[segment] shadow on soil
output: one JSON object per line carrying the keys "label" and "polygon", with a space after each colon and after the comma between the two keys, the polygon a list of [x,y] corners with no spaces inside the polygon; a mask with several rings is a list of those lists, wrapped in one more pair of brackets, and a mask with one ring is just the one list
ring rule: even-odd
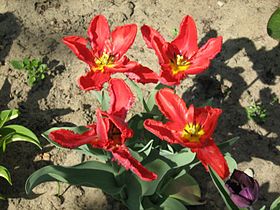
{"label": "shadow on soil", "polygon": [[[6,152],[1,157],[1,164],[8,168],[11,174],[13,185],[11,188],[5,181],[0,180],[0,193],[9,198],[15,198],[22,197],[27,198],[24,188],[25,181],[30,174],[36,170],[44,166],[52,163],[49,158],[45,158],[44,155],[49,152],[54,148],[49,146],[46,147],[47,141],[41,138],[41,133],[49,129],[55,117],[60,117],[73,111],[70,109],[55,109],[41,110],[39,103],[39,100],[46,99],[53,85],[52,81],[55,76],[62,73],[65,69],[64,65],[59,65],[59,61],[55,60],[50,61],[47,57],[44,57],[42,62],[48,64],[49,72],[45,79],[32,87],[28,94],[27,100],[20,103],[18,108],[20,111],[20,117],[10,123],[24,125],[25,126],[34,131],[36,135],[40,138],[43,149],[41,151],[33,145],[26,143],[16,142],[18,143],[9,145]],[[4,65],[6,56],[8,55],[14,40],[21,32],[21,27],[16,17],[11,13],[7,13],[3,14],[0,14],[0,60],[2,65]],[[1,103],[0,106],[1,110],[8,109],[8,103],[12,100],[11,95],[11,84],[7,78],[0,90],[0,99]],[[0,205],[3,210],[8,208],[8,201],[0,201]],[[60,123],[60,126],[72,126],[72,124]],[[33,162],[34,158],[39,155],[40,161]]]}
{"label": "shadow on soil", "polygon": [[[267,86],[275,84],[276,76],[280,76],[280,44],[267,52],[264,48],[257,50],[252,40],[245,38],[238,39],[231,39],[224,42],[222,51],[218,57],[212,63],[212,65],[206,73],[201,75],[197,75],[194,80],[194,85],[186,92],[183,95],[184,100],[189,104],[200,106],[207,103],[215,107],[221,108],[224,111],[215,132],[217,141],[230,139],[232,137],[239,136],[240,138],[234,146],[229,151],[238,162],[246,161],[250,161],[251,157],[255,157],[270,161],[276,165],[280,165],[279,151],[276,147],[280,145],[279,135],[280,137],[280,112],[274,110],[280,110],[280,106],[279,101],[269,87],[259,90],[260,96],[259,101],[267,111],[268,115],[265,121],[258,125],[265,129],[267,133],[259,133],[261,131],[244,129],[241,127],[249,121],[245,107],[242,107],[239,100],[245,92],[250,96],[250,91],[248,90],[255,82],[259,80]],[[244,69],[240,67],[231,68],[226,64],[229,59],[243,49],[253,65],[252,69]],[[261,195],[259,201],[255,206],[260,207],[266,204],[267,206],[271,204],[273,200],[277,198],[277,193],[269,193],[268,190],[269,183],[266,183],[261,186]],[[256,71],[257,77],[248,85],[240,74],[245,71]],[[211,37],[216,37],[216,31],[211,30],[201,42],[204,43]],[[232,87],[228,87],[224,82],[225,80],[230,81]]]}

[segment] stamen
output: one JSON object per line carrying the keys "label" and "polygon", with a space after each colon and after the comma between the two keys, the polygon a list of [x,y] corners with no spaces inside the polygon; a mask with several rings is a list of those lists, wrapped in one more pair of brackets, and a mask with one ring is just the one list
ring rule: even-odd
{"label": "stamen", "polygon": [[186,71],[189,67],[191,63],[181,55],[179,54],[173,57],[175,58],[170,60],[170,64],[172,71],[173,75],[175,75],[179,73],[179,72]]}
{"label": "stamen", "polygon": [[183,138],[191,142],[199,142],[201,135],[202,137],[205,133],[205,132],[197,122],[197,124],[189,123],[185,126],[185,127],[182,134],[182,138]]}

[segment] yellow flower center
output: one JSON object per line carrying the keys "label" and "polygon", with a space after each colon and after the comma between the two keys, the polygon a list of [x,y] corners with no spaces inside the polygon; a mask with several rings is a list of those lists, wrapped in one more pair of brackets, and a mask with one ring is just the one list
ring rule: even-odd
{"label": "yellow flower center", "polygon": [[183,138],[189,141],[190,142],[199,142],[201,135],[202,137],[205,133],[205,132],[201,127],[199,124],[188,123],[185,127],[182,134],[182,138]]}
{"label": "yellow flower center", "polygon": [[173,75],[175,75],[179,73],[179,72],[186,71],[189,67],[191,63],[181,55],[176,55],[176,58],[175,59],[170,61],[170,65],[172,70]]}
{"label": "yellow flower center", "polygon": [[96,66],[91,68],[94,71],[99,71],[103,72],[105,71],[104,67],[108,67],[110,68],[114,67],[114,56],[108,54],[104,52],[103,52],[102,56],[100,58],[96,58],[95,61]]}

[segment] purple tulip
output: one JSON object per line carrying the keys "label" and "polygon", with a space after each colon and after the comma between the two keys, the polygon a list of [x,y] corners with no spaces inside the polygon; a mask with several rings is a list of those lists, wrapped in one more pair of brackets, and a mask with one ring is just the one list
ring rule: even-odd
{"label": "purple tulip", "polygon": [[226,181],[226,186],[230,192],[230,196],[233,202],[240,208],[245,208],[250,206],[258,199],[259,193],[259,185],[257,181],[252,177],[248,175],[242,171],[236,170],[234,170],[229,180]]}

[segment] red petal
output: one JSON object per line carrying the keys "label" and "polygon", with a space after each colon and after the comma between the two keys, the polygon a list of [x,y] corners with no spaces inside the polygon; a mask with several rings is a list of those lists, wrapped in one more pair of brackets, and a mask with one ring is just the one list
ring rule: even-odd
{"label": "red petal", "polygon": [[93,65],[94,57],[91,51],[87,47],[87,40],[81,37],[75,36],[68,36],[63,38],[63,43],[67,45],[75,54],[79,59],[85,62],[91,66]]}
{"label": "red petal", "polygon": [[185,16],[181,23],[180,28],[180,30],[178,36],[172,42],[181,52],[181,54],[187,57],[190,57],[197,52],[198,48],[197,43],[197,31],[195,23],[191,16]]}
{"label": "red petal", "polygon": [[102,110],[98,109],[96,111],[96,129],[97,135],[100,141],[104,143],[102,144],[105,145],[108,140],[108,133],[110,126],[110,120],[109,122],[108,118],[102,118],[101,111]]}
{"label": "red petal", "polygon": [[143,84],[150,83],[157,83],[159,79],[158,75],[150,69],[147,67],[143,66],[139,64],[137,66],[125,73],[129,78],[137,82],[139,82]]}
{"label": "red petal", "polygon": [[97,49],[99,51],[103,51],[105,43],[106,40],[110,39],[110,31],[108,23],[106,19],[103,15],[99,15],[97,16],[96,16],[91,20],[90,25],[87,32],[89,38],[91,42],[91,45],[93,49]]}
{"label": "red petal", "polygon": [[85,91],[92,90],[98,90],[98,91],[102,89],[103,88],[103,84],[109,80],[110,78],[110,73],[104,73],[100,72],[88,71],[85,76],[81,76],[78,81],[79,87],[83,90],[87,90]]}
{"label": "red petal", "polygon": [[173,90],[166,88],[159,90],[155,96],[157,104],[160,110],[167,118],[173,122],[177,122],[178,124],[185,125],[185,124],[187,120],[187,110],[185,102],[177,95],[175,94]]}
{"label": "red petal", "polygon": [[148,48],[154,49],[157,56],[160,64],[163,63],[168,62],[168,60],[165,55],[162,49],[163,46],[166,42],[162,36],[155,30],[149,26],[145,25],[144,24],[141,28],[142,35],[145,42]]}
{"label": "red petal", "polygon": [[167,125],[162,123],[163,122],[152,120],[153,119],[148,119],[144,121],[144,127],[152,133],[157,136],[161,139],[166,141],[170,143],[171,144],[178,144],[180,143],[180,139],[177,134],[175,130],[175,132],[168,127]]}
{"label": "red petal", "polygon": [[70,130],[62,129],[53,131],[49,134],[49,138],[53,141],[64,147],[69,148],[76,148],[82,145],[86,144],[90,144],[98,140],[96,133],[95,126],[91,125],[90,130],[85,132],[82,134],[77,134]]}
{"label": "red petal", "polygon": [[212,59],[221,51],[222,45],[222,37],[220,36],[216,38],[212,38],[208,40],[206,44],[205,44],[200,48],[195,56],[195,57],[202,58],[200,57],[206,58],[211,60]]}
{"label": "red petal", "polygon": [[126,25],[117,27],[116,28],[112,33],[112,50],[114,55],[118,55],[120,57],[125,54],[130,47],[133,43],[135,39],[137,31],[137,27],[136,24],[130,24]]}
{"label": "red petal", "polygon": [[130,89],[122,79],[111,79],[109,82],[109,87],[110,103],[110,107],[108,113],[119,117],[123,119],[125,119],[127,112],[132,106],[134,102],[134,98],[133,94]]}
{"label": "red petal", "polygon": [[129,152],[127,148],[123,147],[118,147],[120,148],[115,148],[112,152],[113,157],[127,170],[130,170],[135,174],[141,179],[145,181],[152,181],[156,179],[157,179],[157,174],[154,173],[145,168],[142,164],[133,157]]}
{"label": "red petal", "polygon": [[227,178],[229,175],[229,169],[226,161],[223,155],[220,151],[219,149],[214,142],[213,139],[209,139],[209,140],[207,143],[207,144],[200,148],[194,149],[192,149],[192,151],[197,153],[197,157],[202,163],[208,172],[208,165],[212,167],[219,176],[223,179]]}

